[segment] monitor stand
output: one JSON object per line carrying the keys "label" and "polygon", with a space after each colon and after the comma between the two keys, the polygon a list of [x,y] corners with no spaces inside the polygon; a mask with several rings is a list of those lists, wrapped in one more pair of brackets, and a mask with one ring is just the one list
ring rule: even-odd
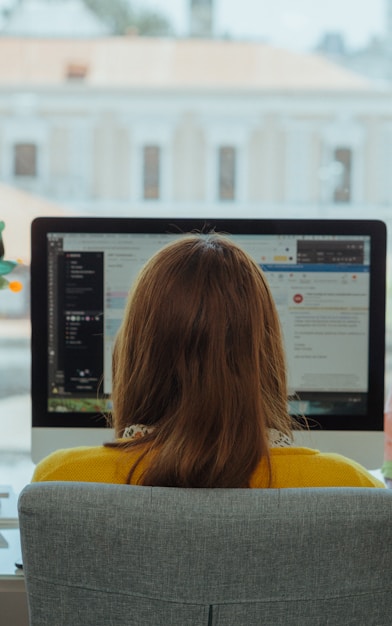
{"label": "monitor stand", "polygon": [[340,454],[356,461],[368,469],[372,470],[381,468],[383,462],[384,452],[384,431],[337,431],[315,430],[295,431],[295,445],[317,449],[323,452],[331,452]]}

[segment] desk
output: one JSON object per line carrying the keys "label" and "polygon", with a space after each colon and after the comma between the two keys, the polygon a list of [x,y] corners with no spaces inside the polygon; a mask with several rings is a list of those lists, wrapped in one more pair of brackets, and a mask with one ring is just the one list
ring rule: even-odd
{"label": "desk", "polygon": [[19,528],[0,528],[0,626],[28,626],[29,622],[28,615],[27,602],[23,572],[15,567],[15,561],[20,559],[21,555]]}

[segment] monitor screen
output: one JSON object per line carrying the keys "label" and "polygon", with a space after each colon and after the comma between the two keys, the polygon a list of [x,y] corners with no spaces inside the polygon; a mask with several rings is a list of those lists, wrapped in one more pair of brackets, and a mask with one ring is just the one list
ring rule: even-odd
{"label": "monitor screen", "polygon": [[[205,234],[211,230],[227,234],[256,260],[267,276],[281,321],[288,369],[289,393],[288,403],[292,414],[306,417],[314,430],[349,432],[353,442],[354,432],[381,432],[383,427],[385,295],[385,225],[378,221],[209,219],[39,218],[32,223],[32,365],[33,455],[35,439],[49,429],[58,443],[48,447],[64,447],[63,429],[71,439],[64,445],[77,445],[95,441],[93,433],[103,440],[110,438],[103,415],[110,409],[112,346],[121,322],[127,295],[142,266],[156,251],[185,233],[195,231]],[[37,458],[51,450],[42,450]]]}

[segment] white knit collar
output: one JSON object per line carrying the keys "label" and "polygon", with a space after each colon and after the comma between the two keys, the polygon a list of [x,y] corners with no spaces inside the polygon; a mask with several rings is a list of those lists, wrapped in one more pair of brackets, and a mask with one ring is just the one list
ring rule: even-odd
{"label": "white knit collar", "polygon": [[141,424],[133,424],[127,427],[126,427],[122,435],[122,438],[138,439],[154,431],[154,427],[149,427],[145,425]]}
{"label": "white knit collar", "polygon": [[[126,438],[135,440],[141,438],[150,433],[154,431],[154,427],[141,424],[133,424],[125,428],[121,438]],[[276,429],[270,427],[269,432],[269,444],[271,448],[289,447],[293,445],[292,439],[287,435]]]}
{"label": "white knit collar", "polygon": [[270,428],[268,432],[269,432],[269,444],[270,448],[277,448],[288,447],[293,446],[293,442],[291,437],[284,433],[274,428]]}

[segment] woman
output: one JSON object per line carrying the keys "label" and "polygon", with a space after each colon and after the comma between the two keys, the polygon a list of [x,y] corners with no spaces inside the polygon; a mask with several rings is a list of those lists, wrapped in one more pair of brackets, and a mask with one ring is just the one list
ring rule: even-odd
{"label": "woman", "polygon": [[278,315],[264,274],[251,257],[228,238],[213,234],[186,236],[162,249],[144,267],[129,297],[122,325],[116,339],[113,357],[112,419],[116,440],[102,447],[80,448],[55,452],[37,466],[33,480],[70,480],[182,487],[245,487],[384,486],[359,465],[338,455],[326,454],[292,445],[292,421],[287,409],[287,390],[285,361]]}

